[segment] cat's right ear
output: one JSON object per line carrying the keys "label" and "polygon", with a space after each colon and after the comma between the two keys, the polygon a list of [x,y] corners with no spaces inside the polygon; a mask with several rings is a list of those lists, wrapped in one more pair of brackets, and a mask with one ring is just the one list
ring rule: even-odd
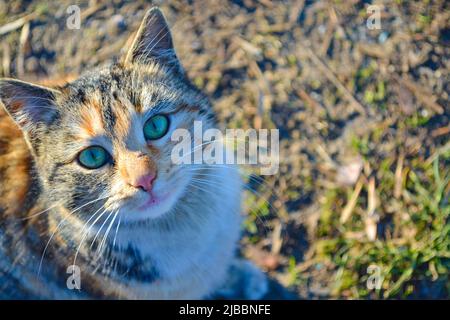
{"label": "cat's right ear", "polygon": [[60,93],[56,90],[13,79],[0,79],[0,102],[11,117],[26,134],[28,137],[40,128],[49,124],[58,116],[58,110],[55,103],[55,98]]}

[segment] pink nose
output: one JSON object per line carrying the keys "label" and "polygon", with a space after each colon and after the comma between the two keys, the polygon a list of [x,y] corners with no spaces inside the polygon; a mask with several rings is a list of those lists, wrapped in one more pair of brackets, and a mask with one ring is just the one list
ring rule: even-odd
{"label": "pink nose", "polygon": [[143,189],[144,191],[149,192],[152,188],[152,184],[156,177],[155,173],[149,173],[138,178],[136,182],[132,184],[134,187]]}

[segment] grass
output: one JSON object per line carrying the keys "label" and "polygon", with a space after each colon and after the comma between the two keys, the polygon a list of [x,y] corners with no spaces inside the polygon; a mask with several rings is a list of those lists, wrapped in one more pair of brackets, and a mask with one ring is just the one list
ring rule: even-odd
{"label": "grass", "polygon": [[[438,296],[448,296],[449,291],[448,274],[450,263],[450,205],[448,199],[449,195],[450,169],[448,165],[450,158],[450,153],[447,152],[434,160],[431,164],[424,164],[409,168],[402,196],[404,200],[395,214],[391,215],[389,225],[379,240],[371,241],[364,237],[355,240],[348,237],[348,233],[362,228],[363,216],[355,216],[343,227],[339,222],[339,190],[328,192],[326,202],[322,210],[313,257],[316,263],[325,265],[335,274],[330,280],[331,294],[335,297],[368,298],[411,298],[418,290],[417,286],[427,285],[440,292]],[[373,290],[367,289],[367,282],[370,276],[367,271],[372,264],[380,268],[381,288]],[[389,199],[388,189],[379,197]],[[386,183],[391,187],[392,184],[387,177]]]}

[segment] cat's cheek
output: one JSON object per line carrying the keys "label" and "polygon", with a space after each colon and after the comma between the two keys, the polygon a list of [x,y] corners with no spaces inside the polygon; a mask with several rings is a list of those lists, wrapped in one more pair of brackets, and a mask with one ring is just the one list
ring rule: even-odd
{"label": "cat's cheek", "polygon": [[158,157],[160,154],[160,148],[159,148],[153,143],[148,142],[147,144],[147,148],[151,155],[155,157]]}

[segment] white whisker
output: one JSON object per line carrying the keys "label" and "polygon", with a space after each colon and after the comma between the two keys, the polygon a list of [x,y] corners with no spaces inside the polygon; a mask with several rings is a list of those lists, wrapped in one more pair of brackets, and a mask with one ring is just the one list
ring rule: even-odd
{"label": "white whisker", "polygon": [[101,197],[94,200],[88,202],[77,208],[68,214],[65,218],[61,220],[50,237],[47,243],[41,256],[41,257],[38,270],[38,275],[39,277],[40,273],[44,257],[50,243],[56,233],[63,222],[70,216],[75,212],[88,205],[94,202],[102,200],[108,198],[107,196],[105,197]]}

